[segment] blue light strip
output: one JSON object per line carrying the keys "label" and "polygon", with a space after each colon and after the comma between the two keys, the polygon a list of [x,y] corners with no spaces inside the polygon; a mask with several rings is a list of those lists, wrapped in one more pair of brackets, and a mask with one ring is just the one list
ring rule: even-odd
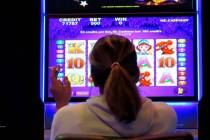
{"label": "blue light strip", "polygon": [[195,104],[192,102],[164,102],[167,104],[171,106],[190,106]]}
{"label": "blue light strip", "polygon": [[45,10],[45,5],[46,1],[44,0],[42,0],[42,12],[44,15],[46,11]]}
{"label": "blue light strip", "polygon": [[45,18],[45,0],[41,0],[41,33],[40,38],[41,36],[40,42],[41,40],[40,44],[40,48],[41,46],[40,51],[40,96],[42,101],[44,102],[44,98],[45,86],[44,77],[45,79],[45,25],[46,27],[45,23],[46,25]]}
{"label": "blue light strip", "polygon": [[196,9],[197,15],[196,13],[197,21],[197,61],[198,59],[197,64],[197,71],[198,87],[198,101],[200,101],[202,97],[203,94],[202,91],[203,93],[202,88],[203,90],[202,85],[203,80],[202,73],[203,75],[202,70],[202,66],[203,68],[202,63],[202,25],[201,27],[202,23],[202,19],[201,15],[202,17],[201,10],[201,0],[196,0]]}

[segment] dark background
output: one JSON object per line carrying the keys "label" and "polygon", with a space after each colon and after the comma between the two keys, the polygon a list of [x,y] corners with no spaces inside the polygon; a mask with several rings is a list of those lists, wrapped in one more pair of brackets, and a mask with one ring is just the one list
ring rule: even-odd
{"label": "dark background", "polygon": [[[1,33],[0,40],[0,67],[1,73],[0,86],[0,139],[10,140],[14,139],[41,140],[44,138],[44,122],[43,105],[40,99],[39,94],[39,64],[40,30],[40,0],[23,0],[19,1],[13,0],[6,1],[1,1],[0,4],[0,35]],[[4,135],[7,138],[3,138]]]}
{"label": "dark background", "polygon": [[[44,138],[44,123],[43,104],[40,99],[39,94],[39,70],[40,24],[40,0],[33,0],[11,1],[1,1],[0,7],[1,11],[0,32],[1,36],[0,37],[1,44],[0,45],[0,68],[1,72],[0,93],[0,140],[3,136],[3,134],[8,137],[5,139],[21,139],[40,140]],[[203,0],[203,67],[204,76],[203,91],[203,98],[199,105],[199,133],[200,137],[199,140],[209,140],[210,133],[209,116],[209,98],[210,100],[209,93],[210,93],[208,85],[210,67],[209,48],[210,45],[208,40],[209,30],[208,12],[207,11],[209,4],[209,0]]]}
{"label": "dark background", "polygon": [[202,10],[203,26],[202,24],[203,30],[203,39],[202,37],[203,45],[203,97],[200,103],[199,104],[199,140],[209,140],[210,138],[210,124],[209,126],[210,118],[210,108],[209,110],[210,102],[210,95],[209,97],[210,91],[209,83],[210,73],[210,62],[209,64],[210,58],[210,54],[209,56],[210,48],[209,35],[210,31],[209,17],[209,0],[202,0],[203,5]]}

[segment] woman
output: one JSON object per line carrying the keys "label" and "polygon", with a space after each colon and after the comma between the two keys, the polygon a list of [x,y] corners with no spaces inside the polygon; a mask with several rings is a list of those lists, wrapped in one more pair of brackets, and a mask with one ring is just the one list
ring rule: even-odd
{"label": "woman", "polygon": [[92,97],[85,102],[74,105],[68,105],[71,94],[71,88],[70,83],[65,76],[64,83],[56,79],[56,76],[59,69],[53,68],[52,73],[52,77],[51,92],[55,98],[57,110],[56,114],[55,114],[51,130],[51,140],[54,140],[57,135],[62,133],[77,134],[87,134],[109,136],[136,136],[157,134],[174,131],[176,127],[176,114],[171,107],[163,103],[154,103],[148,98],[140,96],[136,84],[139,80],[139,69],[137,65],[137,58],[134,45],[125,37],[117,35],[110,35],[101,38],[96,42],[89,57],[91,68],[91,75],[95,86],[99,87],[100,91],[100,96]]}

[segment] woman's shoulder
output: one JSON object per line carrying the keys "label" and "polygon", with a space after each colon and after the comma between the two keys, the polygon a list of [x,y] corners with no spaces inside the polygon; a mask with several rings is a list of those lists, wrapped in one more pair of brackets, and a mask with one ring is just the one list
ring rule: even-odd
{"label": "woman's shoulder", "polygon": [[142,99],[142,104],[140,112],[141,115],[143,113],[144,115],[147,114],[147,116],[151,116],[151,118],[156,117],[156,115],[161,113],[162,114],[175,116],[173,115],[176,114],[174,109],[170,106],[167,104],[163,102],[153,102],[150,98],[144,97]]}
{"label": "woman's shoulder", "polygon": [[153,104],[152,100],[146,97],[141,97],[142,107],[145,108],[152,108]]}
{"label": "woman's shoulder", "polygon": [[155,102],[151,100],[151,99],[146,97],[142,97],[141,99],[142,101],[142,105],[146,107],[152,107],[157,108],[157,107],[162,109],[166,109],[173,110],[173,108],[167,104],[163,102]]}
{"label": "woman's shoulder", "polygon": [[64,116],[68,116],[69,113],[72,117],[73,116],[80,113],[85,110],[86,106],[86,103],[84,102],[81,103],[71,104],[64,106],[57,111],[55,115],[57,117]]}
{"label": "woman's shoulder", "polygon": [[163,102],[154,102],[150,99],[145,97],[142,99],[142,105],[143,109],[148,110],[149,110],[150,113],[152,111],[156,113],[156,112],[160,112],[166,114],[170,114],[174,115],[175,114],[175,110],[169,105]]}
{"label": "woman's shoulder", "polygon": [[104,105],[105,103],[103,96],[94,96],[96,97],[92,97],[87,100],[88,101],[77,103],[71,103],[68,105],[64,106],[57,111],[55,115],[58,117],[61,116],[65,116],[63,115],[67,116],[69,115],[72,116],[80,116],[85,114],[89,114],[90,113],[89,111],[89,107],[90,105],[99,103],[103,105],[106,106]]}

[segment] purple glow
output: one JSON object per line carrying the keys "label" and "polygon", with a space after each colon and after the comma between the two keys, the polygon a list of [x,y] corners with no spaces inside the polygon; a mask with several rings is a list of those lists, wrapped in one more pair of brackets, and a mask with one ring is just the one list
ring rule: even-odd
{"label": "purple glow", "polygon": [[[153,85],[148,87],[142,86],[139,87],[140,94],[144,96],[155,97],[167,97],[194,96],[194,85],[193,42],[193,16],[186,17],[182,16],[182,17],[175,16],[177,17],[125,17],[120,19],[112,18],[91,19],[89,18],[71,18],[67,19],[61,18],[49,18],[49,25],[49,66],[53,66],[59,63],[64,67],[64,72],[66,76],[67,58],[63,64],[63,60],[56,58],[56,51],[64,46],[70,42],[69,44],[72,45],[72,40],[84,47],[83,49],[78,49],[77,52],[82,52],[84,48],[85,55],[76,54],[85,60],[85,67],[84,71],[80,71],[85,75],[83,77],[79,75],[78,77],[73,77],[79,79],[83,78],[84,84],[79,86],[73,86],[73,97],[82,97],[83,93],[86,97],[98,95],[98,88],[88,85],[88,73],[89,69],[88,64],[88,40],[96,40],[105,35],[112,34],[119,34],[124,36],[128,38],[133,42],[139,39],[153,40],[155,45],[159,40],[164,41],[172,40],[177,47],[175,48],[177,55],[176,53],[175,61],[186,61],[186,63],[182,63],[182,65],[186,65],[186,68],[179,67],[179,69],[177,65],[175,71],[171,71],[172,75],[177,75],[177,77],[172,81],[177,81],[173,85],[167,84],[161,86],[161,84],[157,85],[159,80],[154,79],[163,74],[158,71],[158,67],[154,67],[158,65],[159,60],[155,60],[157,57],[157,52],[153,50],[154,55],[153,66],[153,70],[150,72],[154,72]],[[179,39],[182,39],[182,42],[187,43],[184,45],[180,44],[181,48],[186,45],[185,53],[186,59],[178,59],[178,47]],[[186,70],[187,75],[186,84],[182,81],[183,86],[178,86],[178,74],[178,70]],[[184,94],[180,95],[177,94],[180,89],[185,91]],[[68,63],[72,65],[69,66],[72,67],[73,60],[68,59]],[[79,67],[82,65],[75,65],[74,63],[74,67]],[[173,61],[169,61],[169,65],[171,65]],[[77,62],[82,62],[78,58]],[[63,54],[61,55],[65,55],[65,48]],[[70,72],[74,72],[78,70],[77,68],[76,70]],[[89,92],[89,95],[86,93]],[[50,97],[50,93],[48,96]],[[48,85],[49,88],[49,82]]]}

